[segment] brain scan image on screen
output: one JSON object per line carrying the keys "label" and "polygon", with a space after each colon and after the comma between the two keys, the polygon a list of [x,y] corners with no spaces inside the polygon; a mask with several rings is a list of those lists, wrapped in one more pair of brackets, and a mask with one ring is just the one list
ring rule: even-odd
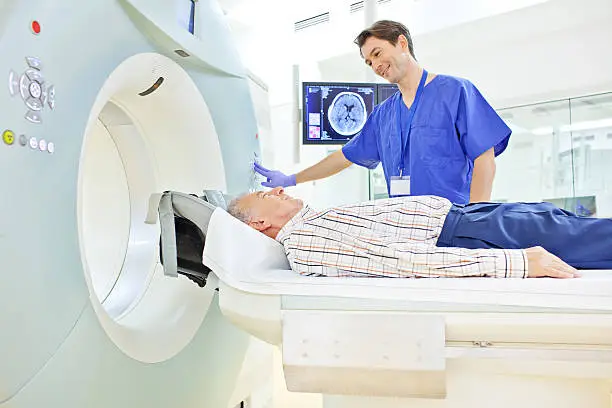
{"label": "brain scan image on screen", "polygon": [[303,107],[302,120],[302,138],[304,144],[317,144],[342,145],[348,142],[362,130],[375,105],[377,84],[363,83],[304,82],[302,96]]}
{"label": "brain scan image on screen", "polygon": [[336,95],[329,107],[328,111],[329,123],[336,132],[341,135],[353,135],[359,132],[363,127],[366,121],[367,117],[366,105],[361,95],[353,92],[342,92]]}

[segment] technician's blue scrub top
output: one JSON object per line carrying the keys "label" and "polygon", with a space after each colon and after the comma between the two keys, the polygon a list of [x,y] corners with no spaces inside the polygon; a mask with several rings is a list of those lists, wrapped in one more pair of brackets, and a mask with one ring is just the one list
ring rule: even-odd
{"label": "technician's blue scrub top", "polygon": [[[468,204],[474,160],[489,149],[494,148],[496,157],[506,149],[511,133],[509,128],[469,80],[446,75],[438,75],[425,86],[412,122],[409,139],[402,152],[400,126],[406,127],[409,110],[404,103],[399,91],[374,109],[360,133],[344,146],[342,150],[346,158],[354,163],[373,170],[381,161],[390,194],[390,177],[399,175],[399,168],[404,167],[403,176],[410,175],[410,195],[434,195],[445,197],[455,204]],[[409,132],[405,128],[404,135]]]}

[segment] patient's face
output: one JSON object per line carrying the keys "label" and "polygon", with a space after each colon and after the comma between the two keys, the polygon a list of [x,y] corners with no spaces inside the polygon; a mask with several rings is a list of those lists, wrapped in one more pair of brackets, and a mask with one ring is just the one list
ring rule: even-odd
{"label": "patient's face", "polygon": [[[252,223],[260,222],[264,225],[268,225],[274,229],[280,229],[294,216],[303,208],[303,202],[284,193],[283,188],[278,187],[266,192],[258,192],[252,193],[244,197],[240,201],[241,208],[249,209]],[[258,230],[257,226],[250,224]]]}

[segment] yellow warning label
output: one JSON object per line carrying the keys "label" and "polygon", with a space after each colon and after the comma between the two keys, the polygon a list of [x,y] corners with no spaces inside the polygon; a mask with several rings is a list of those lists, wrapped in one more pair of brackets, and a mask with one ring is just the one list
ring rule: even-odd
{"label": "yellow warning label", "polygon": [[5,130],[3,133],[2,138],[5,144],[10,145],[12,145],[14,142],[14,134],[13,132],[9,130]]}

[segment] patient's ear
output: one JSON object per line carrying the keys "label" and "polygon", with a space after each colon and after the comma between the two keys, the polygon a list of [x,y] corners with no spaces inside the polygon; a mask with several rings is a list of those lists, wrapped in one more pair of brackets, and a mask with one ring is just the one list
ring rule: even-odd
{"label": "patient's ear", "polygon": [[249,221],[249,225],[253,228],[261,232],[265,231],[266,230],[272,225],[268,221],[261,219],[254,221]]}

